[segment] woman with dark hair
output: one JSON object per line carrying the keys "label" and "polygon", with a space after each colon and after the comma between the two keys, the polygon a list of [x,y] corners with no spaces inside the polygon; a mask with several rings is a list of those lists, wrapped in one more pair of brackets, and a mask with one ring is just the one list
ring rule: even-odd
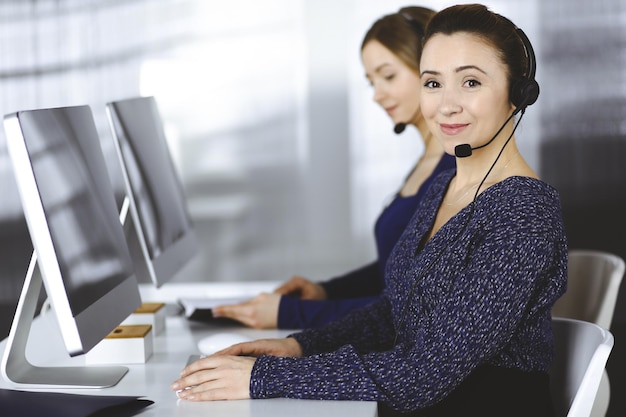
{"label": "woman with dark hair", "polygon": [[295,276],[275,290],[273,294],[263,293],[241,304],[219,306],[213,309],[213,317],[227,317],[256,328],[286,328],[297,329],[318,327],[377,300],[381,296],[384,286],[384,267],[392,249],[414,213],[433,178],[443,171],[454,167],[454,158],[444,153],[439,143],[428,130],[420,110],[419,99],[420,91],[419,62],[426,23],[436,12],[422,7],[405,7],[394,13],[379,18],[367,32],[361,44],[361,57],[367,78],[374,90],[374,100],[385,110],[396,126],[395,130],[399,133],[408,125],[414,125],[419,132],[424,145],[424,151],[393,200],[381,213],[376,223],[374,231],[378,257],[375,261],[348,273],[321,283],[317,283],[300,276]]}
{"label": "woman with dark hair", "polygon": [[382,299],[322,328],[306,330],[283,339],[271,339],[239,344],[187,366],[172,388],[188,389],[179,396],[193,401],[238,398],[264,398],[275,397],[378,401],[381,415],[448,416],[553,416],[548,374],[553,358],[551,310],[555,300],[565,292],[567,272],[567,246],[557,191],[539,179],[520,154],[516,144],[515,129],[526,107],[538,98],[533,50],[525,35],[508,20],[480,5],[461,5],[448,8],[434,16],[427,26],[421,62],[421,109],[429,129],[448,154],[456,154],[457,169],[443,172],[434,180],[412,220],[391,253],[385,270],[386,290]]}

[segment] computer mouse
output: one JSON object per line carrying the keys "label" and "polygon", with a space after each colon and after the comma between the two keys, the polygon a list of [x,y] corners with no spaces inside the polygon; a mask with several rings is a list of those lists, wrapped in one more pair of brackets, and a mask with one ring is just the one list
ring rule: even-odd
{"label": "computer mouse", "polygon": [[241,343],[251,341],[252,339],[246,336],[236,333],[215,333],[211,335],[200,339],[197,344],[199,351],[204,355],[210,355],[218,351],[238,343]]}

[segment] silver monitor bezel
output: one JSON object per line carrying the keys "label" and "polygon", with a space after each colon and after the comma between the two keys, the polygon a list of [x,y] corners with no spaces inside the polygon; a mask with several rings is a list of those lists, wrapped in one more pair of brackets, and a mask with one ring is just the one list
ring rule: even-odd
{"label": "silver monitor bezel", "polygon": [[[118,125],[121,124],[116,106],[120,103],[130,102],[139,103],[157,107],[154,97],[138,97],[106,103],[106,112],[125,187],[125,200],[123,204],[127,205],[127,210],[122,210],[121,217],[127,234],[127,238],[139,277],[146,276],[158,288],[175,276],[196,254],[198,250],[198,241],[193,224],[180,239],[174,242],[161,253],[154,258],[150,256],[135,196],[126,164],[126,156],[122,149],[122,141],[126,140],[125,135],[118,134]],[[171,154],[167,154],[169,167],[164,168],[170,170],[182,192],[182,184],[175,170]],[[192,222],[184,196],[182,203],[188,219]],[[159,114],[157,119],[153,121],[158,129],[163,129]],[[162,132],[162,139],[166,134]],[[161,145],[167,146],[167,142]]]}
{"label": "silver monitor bezel", "polygon": [[[104,338],[135,310],[141,305],[141,299],[135,274],[128,275],[122,282],[78,314],[72,312],[51,234],[28,151],[26,141],[20,123],[20,114],[25,112],[17,112],[5,116],[4,123],[7,140],[7,147],[12,160],[16,179],[26,221],[36,255],[44,286],[57,319],[66,349],[71,356],[83,354],[87,352]],[[114,195],[111,187],[111,206],[107,211],[114,210],[116,218]],[[85,108],[91,114],[89,106],[75,106]],[[93,128],[97,138],[97,132],[94,124]],[[119,233],[123,233],[121,226]]]}

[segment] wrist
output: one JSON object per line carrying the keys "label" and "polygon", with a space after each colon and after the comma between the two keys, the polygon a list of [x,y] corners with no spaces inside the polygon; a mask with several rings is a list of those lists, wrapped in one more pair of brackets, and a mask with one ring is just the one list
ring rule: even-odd
{"label": "wrist", "polygon": [[289,356],[298,357],[302,357],[303,355],[303,351],[302,347],[298,341],[293,337],[289,335],[286,339],[288,344],[289,344],[289,348],[288,349],[291,355]]}

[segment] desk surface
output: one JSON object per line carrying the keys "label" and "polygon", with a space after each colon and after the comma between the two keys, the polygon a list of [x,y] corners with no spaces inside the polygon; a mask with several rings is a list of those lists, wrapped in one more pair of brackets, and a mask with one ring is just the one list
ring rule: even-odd
{"label": "desk surface", "polygon": [[[197,340],[214,332],[235,331],[252,338],[262,338],[283,337],[290,332],[279,330],[257,330],[240,327],[226,327],[222,325],[191,322],[179,315],[172,314],[167,317],[165,331],[154,338],[154,352],[145,365],[126,365],[130,370],[115,387],[103,389],[66,390],[62,392],[96,395],[124,395],[141,396],[156,402],[141,412],[140,416],[192,416],[271,416],[294,415],[301,417],[324,415],[328,417],[349,415],[376,416],[376,402],[324,401],[280,399],[207,402],[195,403],[178,400],[169,386],[185,365],[190,355],[197,354]],[[141,285],[142,301],[160,301],[172,304],[180,297],[198,296],[205,295],[219,298],[253,295],[260,291],[273,289],[275,283],[218,283],[194,284],[166,284],[160,289]],[[84,357],[70,358],[65,351],[54,315],[45,315],[34,320],[26,354],[34,365],[79,365],[84,364]],[[8,382],[0,379],[0,388],[12,388]],[[6,341],[1,341],[0,354],[4,351]]]}

